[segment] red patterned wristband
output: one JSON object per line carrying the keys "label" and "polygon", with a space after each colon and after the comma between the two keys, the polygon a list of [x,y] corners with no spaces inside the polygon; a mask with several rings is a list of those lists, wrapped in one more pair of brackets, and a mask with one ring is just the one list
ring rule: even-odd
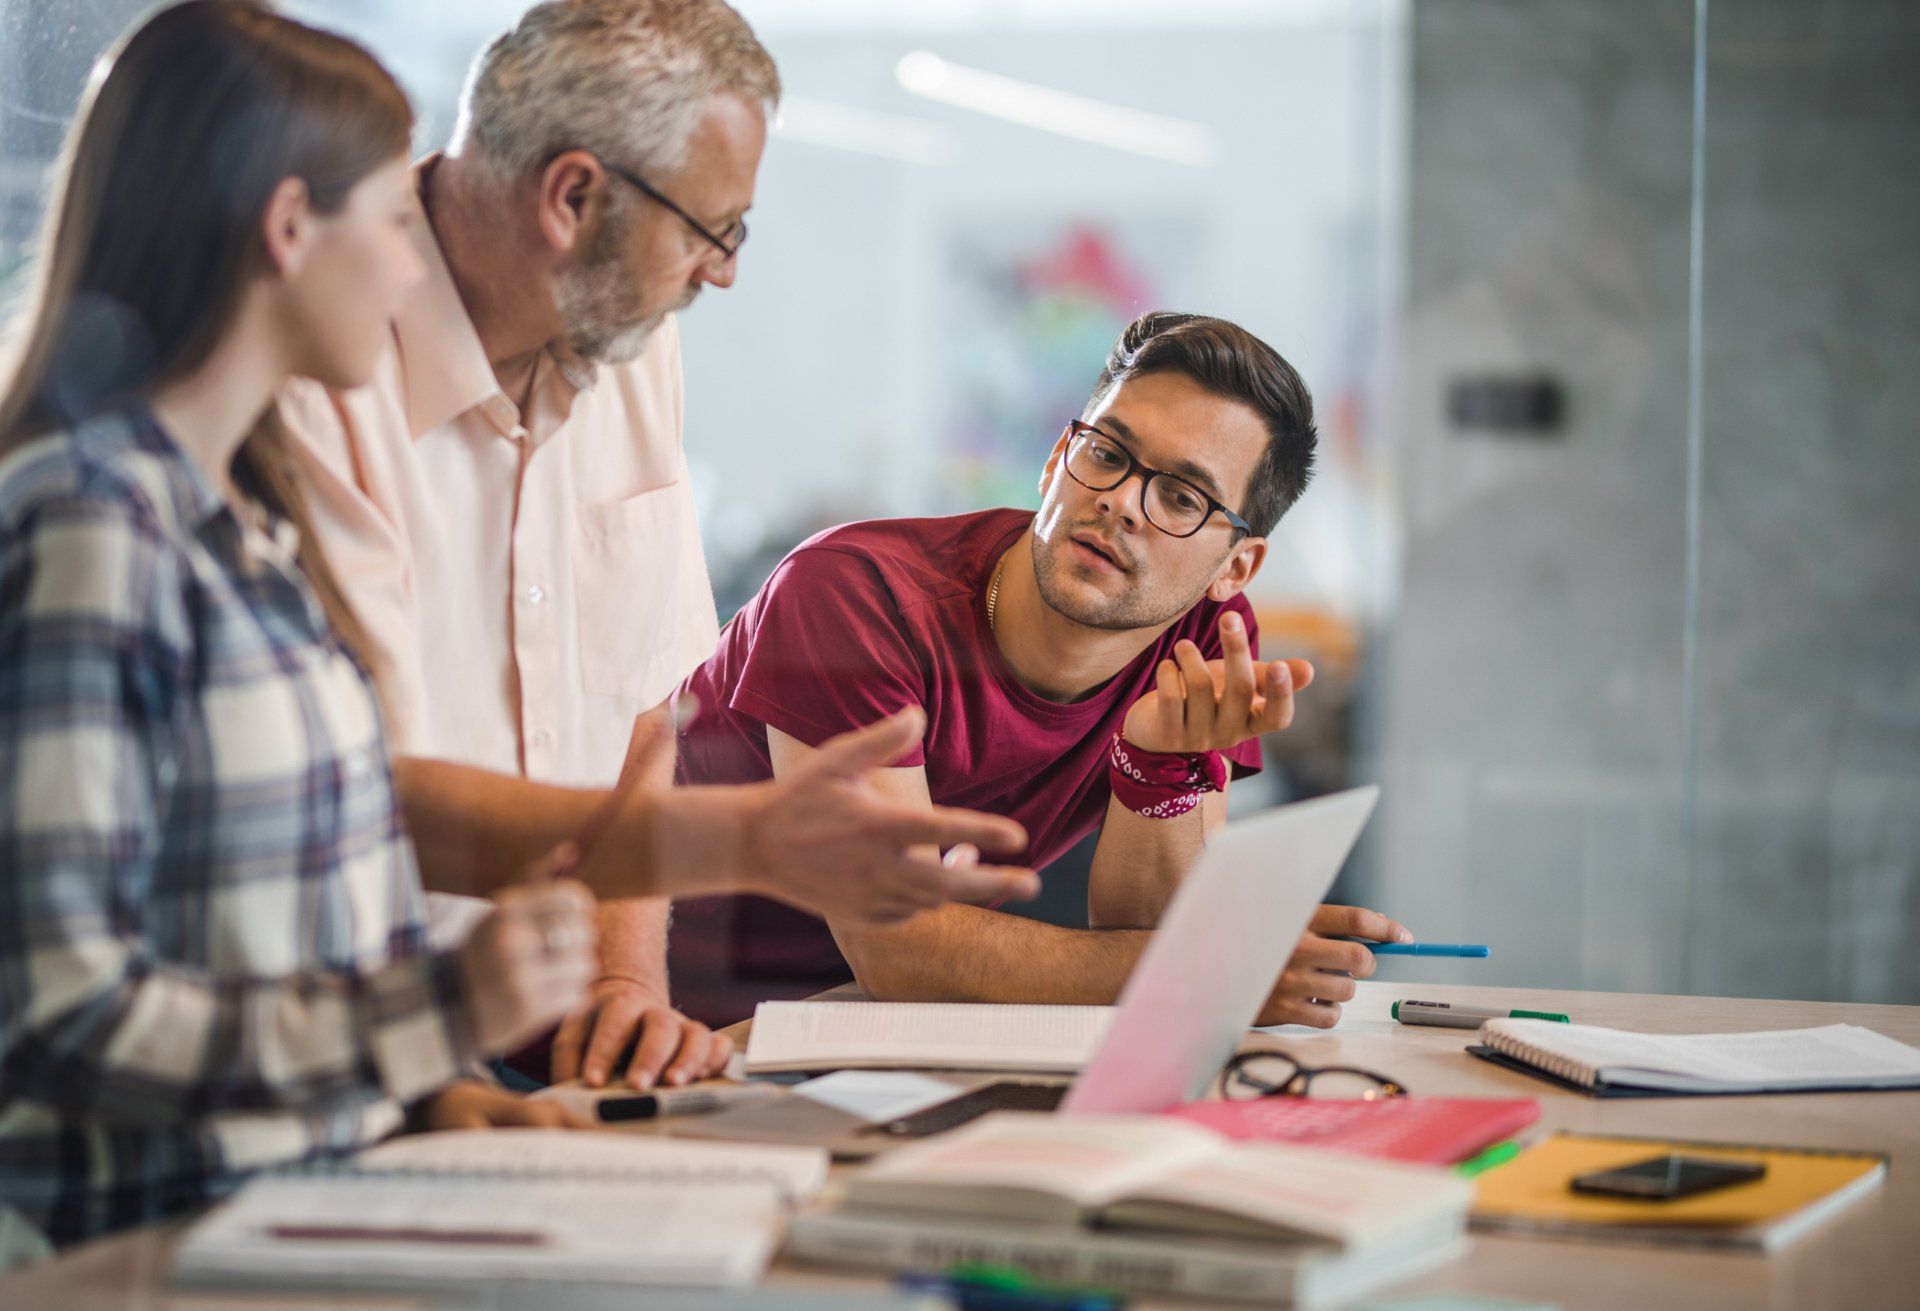
{"label": "red patterned wristband", "polygon": [[1111,741],[1108,773],[1112,794],[1126,809],[1149,819],[1175,818],[1187,814],[1199,804],[1204,793],[1223,791],[1229,768],[1221,752],[1183,753],[1148,752],[1127,743],[1117,731]]}

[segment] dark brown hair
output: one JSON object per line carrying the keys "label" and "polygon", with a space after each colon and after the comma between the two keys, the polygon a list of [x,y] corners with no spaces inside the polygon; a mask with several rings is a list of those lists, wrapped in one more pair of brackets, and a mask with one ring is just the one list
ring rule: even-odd
{"label": "dark brown hair", "polygon": [[1092,392],[1089,409],[1130,378],[1157,373],[1179,373],[1210,393],[1246,404],[1260,414],[1270,439],[1252,475],[1245,503],[1238,511],[1258,536],[1266,536],[1303,493],[1312,474],[1317,438],[1311,395],[1295,369],[1266,343],[1232,322],[1208,316],[1163,311],[1146,313],[1129,324],[1113,347]]}
{"label": "dark brown hair", "polygon": [[[254,0],[190,0],[153,13],[100,62],[63,148],[39,244],[36,272],[0,373],[0,450],[134,401],[202,366],[232,323],[249,280],[267,267],[260,222],[271,194],[288,176],[303,179],[315,210],[336,213],[359,180],[408,149],[414,119],[403,91],[370,52],[342,37],[287,19]],[[344,641],[364,651],[360,630],[318,548],[276,415],[271,409],[235,456],[235,481],[301,530],[302,562]]]}

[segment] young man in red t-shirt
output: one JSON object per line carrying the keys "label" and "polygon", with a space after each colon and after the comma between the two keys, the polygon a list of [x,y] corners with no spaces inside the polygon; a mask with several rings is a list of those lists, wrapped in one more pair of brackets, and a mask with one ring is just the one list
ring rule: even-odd
{"label": "young man in red t-shirt", "polygon": [[[886,928],[821,920],[768,900],[727,897],[680,903],[669,945],[675,1004],[714,1025],[741,1018],[764,997],[806,995],[853,975],[871,997],[899,1000],[1112,1003],[1165,904],[1227,812],[1228,780],[1260,769],[1259,734],[1284,728],[1313,670],[1302,660],[1261,662],[1245,589],[1266,556],[1266,534],[1306,487],[1316,446],[1310,395],[1294,370],[1272,349],[1232,323],[1200,316],[1154,313],[1133,322],[1113,349],[1081,419],[1067,425],[1043,468],[1039,512],[996,510],[939,519],[869,521],[829,530],[796,548],[722,634],[716,653],[682,685],[703,707],[679,743],[682,782],[743,783],[786,772],[832,736],[910,705],[926,711],[924,741],[870,783],[896,796],[999,813],[1023,822],[1031,838],[1023,862],[1039,869],[1099,826],[1089,890],[1089,929],[1064,928],[975,906],[949,905]],[[1259,1021],[1332,1026],[1373,954],[1335,936],[1411,940],[1404,928],[1373,911],[1323,906],[1276,985]]]}

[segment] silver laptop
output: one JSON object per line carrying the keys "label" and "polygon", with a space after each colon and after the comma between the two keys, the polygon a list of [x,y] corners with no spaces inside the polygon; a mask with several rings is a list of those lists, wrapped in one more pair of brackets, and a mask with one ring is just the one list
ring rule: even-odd
{"label": "silver laptop", "polygon": [[1375,806],[1380,789],[1372,785],[1286,806],[1221,828],[1172,899],[1120,996],[1113,1022],[1088,1064],[1074,1080],[1003,1080],[956,1082],[956,1096],[896,1120],[875,1122],[800,1095],[781,1096],[671,1123],[674,1135],[825,1145],[841,1158],[869,1156],[905,1139],[943,1131],[994,1109],[1054,1109],[1067,1114],[1162,1111],[1203,1096],[1252,1023],[1317,907],[1323,901]]}

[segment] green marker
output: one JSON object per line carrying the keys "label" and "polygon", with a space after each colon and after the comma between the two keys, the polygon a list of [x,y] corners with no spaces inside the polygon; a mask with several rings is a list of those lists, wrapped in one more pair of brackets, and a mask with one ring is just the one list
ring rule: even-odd
{"label": "green marker", "polygon": [[955,1305],[966,1302],[965,1291],[972,1290],[1005,1296],[1010,1307],[1015,1303],[1065,1311],[1120,1311],[1126,1304],[1125,1296],[1116,1290],[1101,1288],[1081,1288],[1035,1277],[1021,1268],[980,1262],[962,1262],[949,1267],[941,1279],[961,1294]]}
{"label": "green marker", "polygon": [[1494,1144],[1464,1161],[1455,1164],[1452,1168],[1457,1175],[1468,1178],[1481,1174],[1516,1157],[1521,1152],[1521,1144],[1516,1140],[1505,1140]]}
{"label": "green marker", "polygon": [[1392,1003],[1391,1013],[1393,1018],[1403,1024],[1476,1029],[1488,1019],[1507,1018],[1533,1019],[1563,1023],[1571,1023],[1567,1014],[1515,1009],[1503,1009],[1414,1000],[1403,1000]]}

